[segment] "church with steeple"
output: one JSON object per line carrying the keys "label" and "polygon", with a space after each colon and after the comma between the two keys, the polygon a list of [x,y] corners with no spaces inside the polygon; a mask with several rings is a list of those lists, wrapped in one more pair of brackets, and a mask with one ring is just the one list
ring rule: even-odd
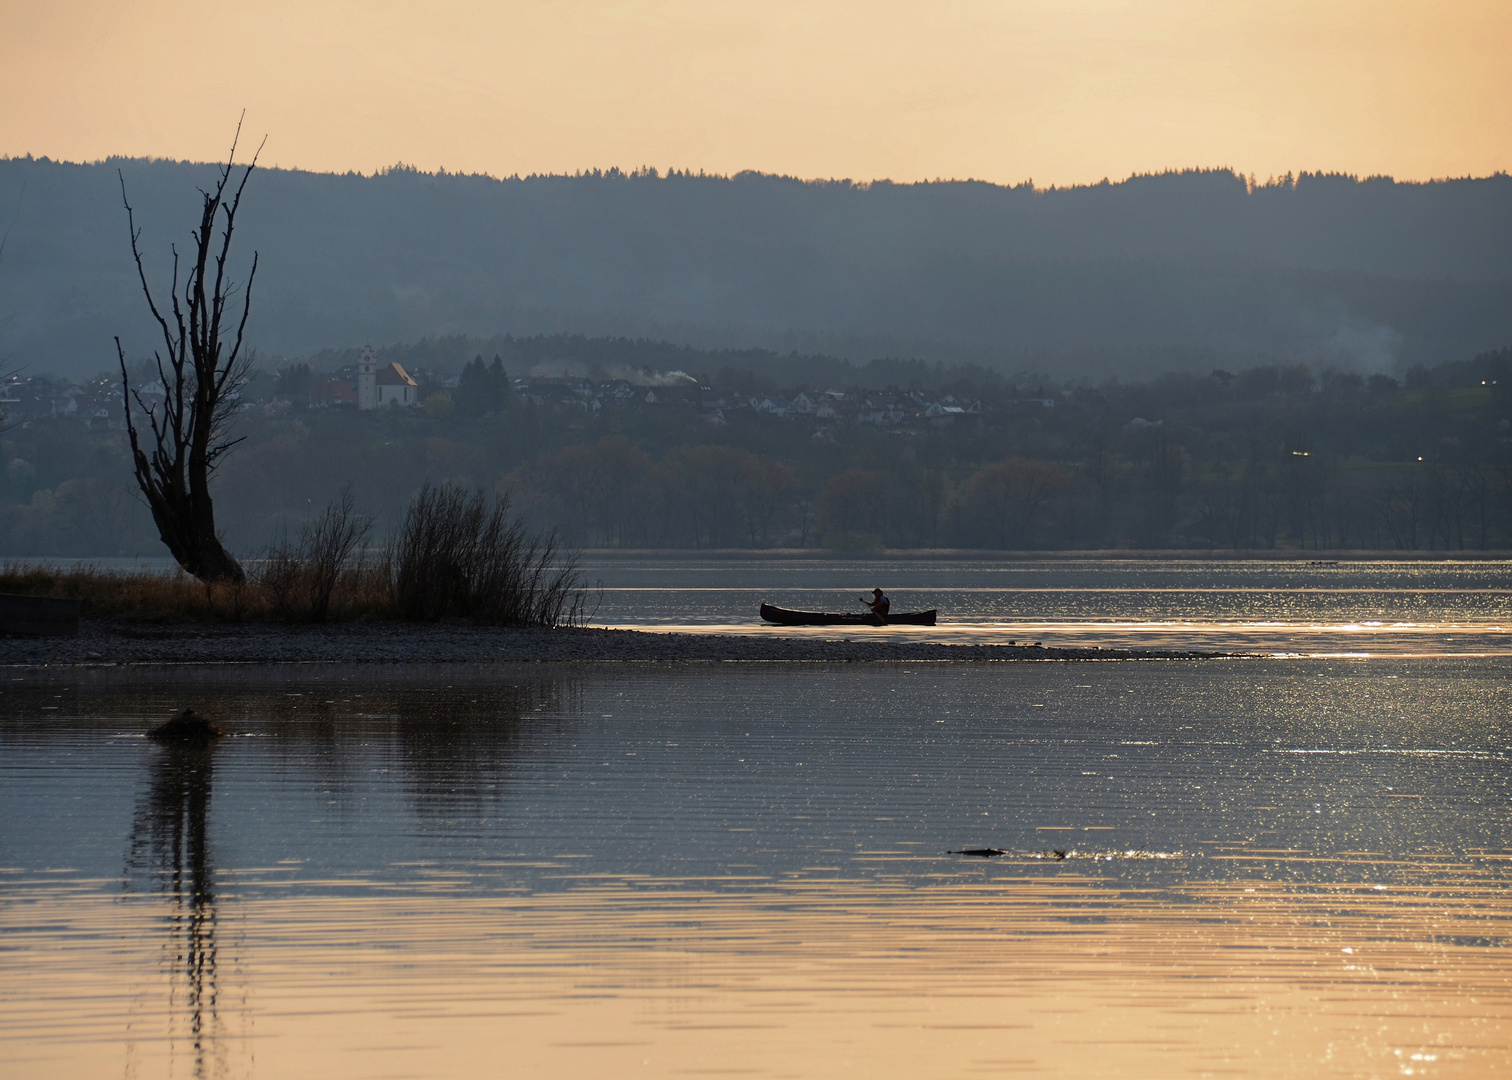
{"label": "church with steeple", "polygon": [[368,346],[364,348],[357,366],[357,402],[359,410],[369,410],[393,404],[408,407],[419,406],[418,385],[397,361],[381,366],[372,348]]}

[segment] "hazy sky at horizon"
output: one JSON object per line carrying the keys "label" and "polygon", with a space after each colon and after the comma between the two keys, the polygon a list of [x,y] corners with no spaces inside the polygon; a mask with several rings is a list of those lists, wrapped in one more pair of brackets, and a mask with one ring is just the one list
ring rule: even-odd
{"label": "hazy sky at horizon", "polygon": [[219,159],[243,107],[249,133],[269,136],[263,163],[323,171],[370,171],[393,163],[502,175],[648,165],[728,173],[749,169],[802,176],[910,180],[940,177],[1069,184],[1191,166],[1227,166],[1258,175],[1324,170],[1424,179],[1512,170],[1512,3],[1507,0],[784,0],[410,0],[49,0],[0,0],[0,154],[91,160],[116,155]]}

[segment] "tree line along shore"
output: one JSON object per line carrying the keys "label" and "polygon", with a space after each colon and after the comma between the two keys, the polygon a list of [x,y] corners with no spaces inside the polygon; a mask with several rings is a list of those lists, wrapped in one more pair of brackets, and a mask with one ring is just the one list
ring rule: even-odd
{"label": "tree line along shore", "polygon": [[[216,474],[216,521],[232,549],[262,553],[312,520],[344,484],[381,533],[397,525],[414,494],[429,480],[509,496],[526,523],[570,546],[679,549],[822,548],[843,552],[942,547],[1007,550],[1180,549],[1451,551],[1512,549],[1512,349],[1394,377],[1275,365],[1130,382],[1060,384],[1042,377],[1006,377],[988,369],[893,362],[860,367],[822,358],[785,358],[647,348],[646,343],[559,337],[505,343],[497,365],[469,353],[479,342],[450,338],[387,352],[416,379],[419,405],[366,410],[319,400],[316,373],[304,363],[259,371],[243,389],[232,427],[242,440]],[[0,552],[13,558],[102,557],[159,552],[155,531],[134,490],[116,382],[107,377],[85,385],[24,375],[5,387],[6,429],[0,433]],[[579,364],[582,374],[533,374],[555,353]],[[616,358],[682,362],[693,371],[614,364]],[[337,354],[325,375],[337,379],[353,356]]]}

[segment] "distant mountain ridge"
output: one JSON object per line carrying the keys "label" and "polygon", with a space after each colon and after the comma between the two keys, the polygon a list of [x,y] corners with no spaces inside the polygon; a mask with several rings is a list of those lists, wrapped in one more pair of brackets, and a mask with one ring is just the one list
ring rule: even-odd
{"label": "distant mountain ridge", "polygon": [[[1198,170],[1048,190],[965,181],[911,184],[804,181],[753,173],[725,177],[619,172],[504,179],[395,169],[372,177],[264,169],[249,184],[236,251],[262,254],[249,337],[263,354],[302,356],[319,350],[444,335],[576,333],[654,337],[709,348],[799,349],[863,360],[885,355],[979,362],[1014,370],[1137,376],[1175,368],[1241,367],[1276,361],[1380,371],[1457,359],[1512,343],[1512,176],[1416,183],[1312,174],[1258,186],[1227,170]],[[0,219],[19,212],[0,266],[0,354],[33,370],[87,376],[112,364],[115,333],[134,355],[148,355],[155,341],[136,287],[116,173],[123,172],[156,285],[166,289],[171,241],[183,251],[211,165],[119,159],[83,165],[22,158],[0,160]]]}

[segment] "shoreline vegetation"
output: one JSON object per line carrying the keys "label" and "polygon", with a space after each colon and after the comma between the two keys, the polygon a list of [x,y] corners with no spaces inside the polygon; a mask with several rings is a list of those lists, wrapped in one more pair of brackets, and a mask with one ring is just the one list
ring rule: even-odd
{"label": "shoreline vegetation", "polygon": [[127,624],[320,624],[353,620],[425,623],[451,619],[482,625],[518,627],[572,626],[582,622],[584,597],[575,554],[561,552],[552,534],[532,534],[511,511],[507,496],[491,500],[455,486],[426,484],[416,496],[391,542],[374,552],[364,547],[373,521],[356,512],[348,489],[306,524],[297,542],[286,538],[250,564],[254,572],[241,578],[201,581],[180,569],[105,570],[85,563],[66,568],[50,564],[12,562],[0,565],[0,593],[75,601],[81,618]]}

